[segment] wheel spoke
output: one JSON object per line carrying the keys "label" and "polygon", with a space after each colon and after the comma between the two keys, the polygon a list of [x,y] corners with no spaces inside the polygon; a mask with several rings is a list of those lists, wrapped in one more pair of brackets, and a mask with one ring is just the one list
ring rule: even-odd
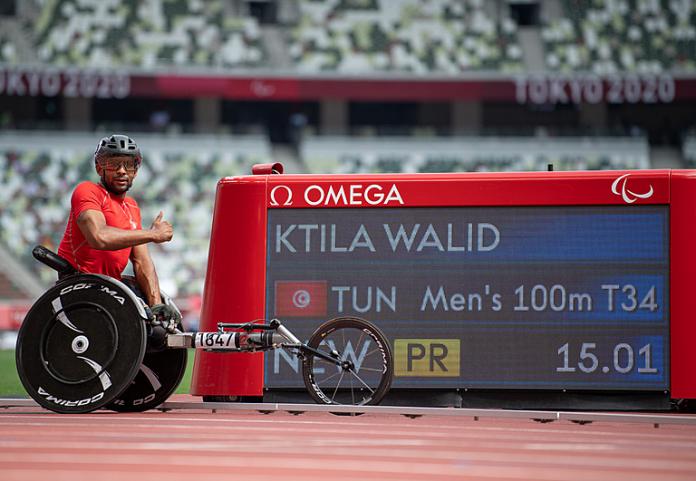
{"label": "wheel spoke", "polygon": [[365,371],[376,372],[380,373],[384,372],[384,369],[372,368],[370,368],[362,366],[360,369],[360,371]]}
{"label": "wheel spoke", "polygon": [[354,370],[350,370],[350,373],[366,388],[372,393],[374,394],[375,391],[359,376],[357,374]]}
{"label": "wheel spoke", "polygon": [[340,374],[342,374],[343,371],[339,371],[325,378],[321,379],[321,382],[325,383],[326,382],[334,378]]}
{"label": "wheel spoke", "polygon": [[368,357],[375,353],[380,353],[381,351],[379,347],[376,348],[372,350],[367,353],[366,353],[365,357]]}
{"label": "wheel spoke", "polygon": [[[349,379],[350,383],[351,401],[352,404],[355,405],[355,397],[353,381],[353,376],[350,376]],[[352,375],[352,368],[350,371]]]}
{"label": "wheel spoke", "polygon": [[361,330],[360,333],[361,333],[360,337],[357,342],[356,347],[356,349],[358,345],[359,347],[365,335],[365,332]]}
{"label": "wheel spoke", "polygon": [[335,399],[335,397],[337,393],[342,380],[345,373],[345,371],[341,371],[341,375],[336,385],[336,387],[332,396],[331,399],[332,403]]}

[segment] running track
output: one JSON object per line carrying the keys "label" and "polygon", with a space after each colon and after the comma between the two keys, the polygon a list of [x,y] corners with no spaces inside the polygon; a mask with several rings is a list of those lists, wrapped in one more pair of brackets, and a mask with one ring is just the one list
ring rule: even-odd
{"label": "running track", "polygon": [[394,414],[366,414],[354,417],[310,412],[296,416],[282,411],[264,415],[255,411],[224,411],[196,410],[118,414],[105,411],[82,415],[58,415],[34,407],[0,409],[0,481],[28,480],[171,481],[208,481],[239,479],[252,481],[325,479],[333,481],[346,480],[578,480],[587,481],[696,480],[696,425],[677,424],[625,423],[602,421],[581,425],[564,420],[543,424],[528,419],[474,418],[455,416],[425,416],[413,419]]}

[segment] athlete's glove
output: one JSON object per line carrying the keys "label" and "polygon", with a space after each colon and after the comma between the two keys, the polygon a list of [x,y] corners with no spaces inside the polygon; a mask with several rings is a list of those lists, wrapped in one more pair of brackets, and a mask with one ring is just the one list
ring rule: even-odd
{"label": "athlete's glove", "polygon": [[172,321],[176,319],[177,315],[176,311],[170,306],[166,304],[156,304],[150,308],[151,310],[155,321],[157,321],[163,325],[166,326]]}

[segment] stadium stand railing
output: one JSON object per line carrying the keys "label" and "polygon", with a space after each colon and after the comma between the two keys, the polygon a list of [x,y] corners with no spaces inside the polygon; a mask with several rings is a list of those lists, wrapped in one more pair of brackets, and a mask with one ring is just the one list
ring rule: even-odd
{"label": "stadium stand railing", "polygon": [[495,171],[517,171],[546,170],[549,163],[557,170],[620,169],[650,168],[649,145],[645,137],[584,137],[562,138],[506,137],[467,137],[428,139],[420,139],[412,137],[374,138],[326,137],[307,137],[302,145],[301,156],[310,171],[314,173],[383,173],[406,172]]}
{"label": "stadium stand railing", "polygon": [[[207,264],[208,246],[217,181],[224,177],[249,173],[251,164],[271,161],[270,147],[263,137],[220,137],[200,135],[171,137],[132,133],[145,155],[131,194],[140,203],[144,227],[148,227],[161,209],[175,228],[175,236],[171,242],[151,246],[150,250],[156,264],[163,289],[171,295],[197,295],[201,293]],[[38,265],[31,257],[31,248],[38,243],[56,249],[64,232],[70,205],[70,192],[82,180],[97,180],[92,159],[92,146],[99,139],[97,134],[75,134],[3,132],[0,136],[0,242],[15,256],[40,276],[47,284],[55,280],[55,273]]]}

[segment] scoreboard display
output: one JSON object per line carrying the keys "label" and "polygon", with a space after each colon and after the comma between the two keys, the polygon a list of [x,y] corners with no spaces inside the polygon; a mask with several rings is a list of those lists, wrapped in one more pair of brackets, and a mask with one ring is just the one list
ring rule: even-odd
{"label": "scoreboard display", "polygon": [[[396,370],[393,387],[494,388],[666,389],[669,372],[668,272],[669,250],[668,209],[664,206],[613,206],[591,207],[566,206],[562,207],[505,207],[277,209],[268,212],[266,317],[286,319],[296,333],[308,336],[323,319],[345,315],[365,317],[376,323],[393,342]],[[298,385],[290,364],[278,362],[269,352],[266,368],[267,387]],[[355,346],[358,357],[362,346]]]}
{"label": "scoreboard display", "polygon": [[[673,397],[696,397],[696,382],[689,373],[696,367],[696,357],[691,346],[696,338],[692,312],[696,312],[688,284],[696,266],[691,244],[696,216],[696,192],[690,171],[483,173],[330,176],[268,175],[223,179],[218,186],[201,327],[214,330],[216,323],[278,318],[305,340],[324,320],[341,316],[361,316],[380,327],[392,344],[396,368],[392,389],[513,389],[667,392]],[[279,349],[263,355],[245,356],[197,353],[192,392],[199,395],[248,394],[266,389],[302,388],[299,362]],[[357,366],[369,347],[355,345],[348,352]],[[255,380],[241,379],[240,371],[257,373]]]}

